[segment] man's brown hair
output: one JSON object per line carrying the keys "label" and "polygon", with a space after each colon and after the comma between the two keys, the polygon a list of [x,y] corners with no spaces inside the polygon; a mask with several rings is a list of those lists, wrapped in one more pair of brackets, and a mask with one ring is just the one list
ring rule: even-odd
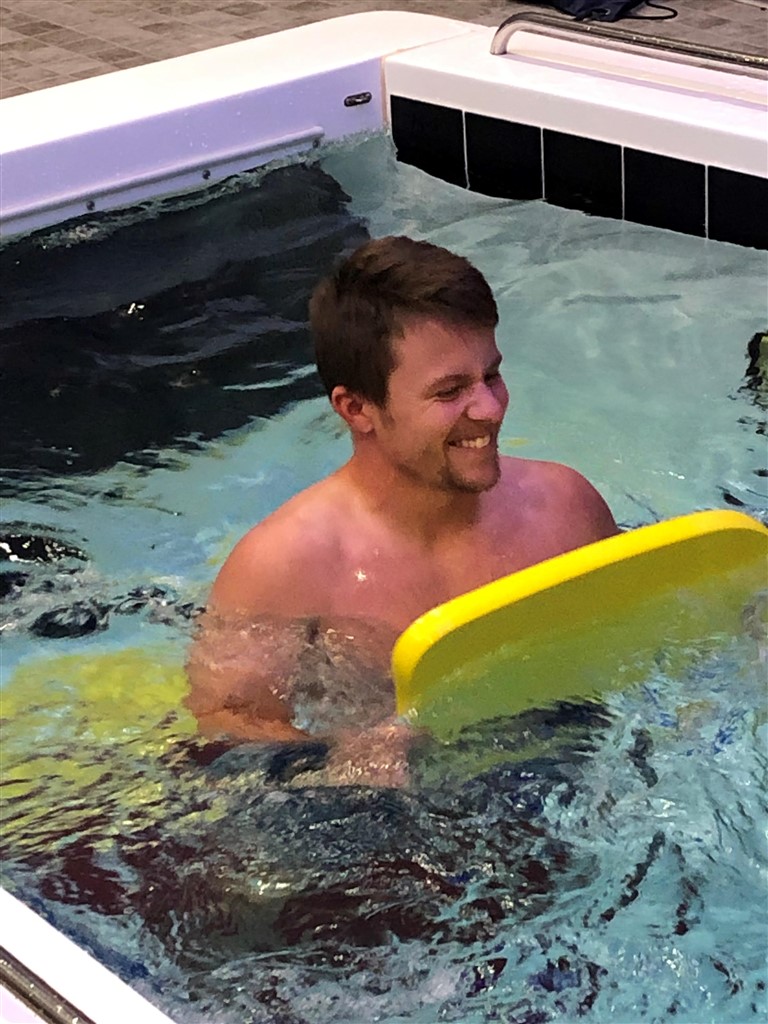
{"label": "man's brown hair", "polygon": [[310,320],[319,375],[329,396],[339,384],[382,407],[386,403],[389,375],[395,367],[394,340],[402,335],[409,322],[415,319],[430,318],[472,326],[495,327],[498,322],[497,306],[490,287],[482,274],[466,259],[436,245],[402,236],[389,236],[367,242],[342,263],[334,273],[319,282],[310,301]]}

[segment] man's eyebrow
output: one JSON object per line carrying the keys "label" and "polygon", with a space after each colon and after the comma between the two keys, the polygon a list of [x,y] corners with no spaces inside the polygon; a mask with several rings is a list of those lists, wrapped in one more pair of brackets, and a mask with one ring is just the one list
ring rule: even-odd
{"label": "man's eyebrow", "polygon": [[460,372],[454,372],[435,379],[430,382],[430,386],[441,385],[450,382],[461,380],[471,379],[471,374]]}

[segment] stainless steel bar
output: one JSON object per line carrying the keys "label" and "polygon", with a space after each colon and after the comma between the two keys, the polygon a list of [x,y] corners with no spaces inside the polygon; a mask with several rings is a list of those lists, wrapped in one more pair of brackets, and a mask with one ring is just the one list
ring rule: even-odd
{"label": "stainless steel bar", "polygon": [[27,968],[4,948],[0,946],[0,982],[24,1004],[30,1008],[45,1024],[93,1024],[95,1023],[60,996],[43,980]]}
{"label": "stainless steel bar", "polygon": [[491,44],[491,54],[506,55],[510,38],[517,31],[525,30],[553,37],[595,45],[607,45],[612,48],[636,53],[646,51],[644,55],[679,63],[691,63],[701,67],[762,78],[768,77],[768,58],[654,35],[649,35],[589,22],[564,23],[556,16],[535,12],[525,12],[511,15],[498,27]]}

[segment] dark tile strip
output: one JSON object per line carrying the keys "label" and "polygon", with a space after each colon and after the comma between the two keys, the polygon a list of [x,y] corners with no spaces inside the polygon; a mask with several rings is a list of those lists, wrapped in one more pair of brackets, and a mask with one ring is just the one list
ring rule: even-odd
{"label": "dark tile strip", "polygon": [[498,119],[467,112],[465,116],[467,170],[468,187],[473,191],[501,198],[526,200],[543,198],[543,186],[541,152],[541,128]]}
{"label": "dark tile strip", "polygon": [[391,98],[391,124],[398,158],[444,180],[495,197],[525,200],[543,198],[554,205],[756,248],[768,249],[768,180],[753,176],[569,134],[395,96]]}
{"label": "dark tile strip", "polygon": [[402,162],[414,165],[438,178],[466,188],[467,183],[465,163],[463,113],[456,109],[392,95],[390,99],[392,135],[398,158]]}
{"label": "dark tile strip", "polygon": [[543,137],[544,163],[544,198],[549,202],[562,207],[581,210],[596,215],[620,219],[622,215],[622,171],[621,146],[614,144],[544,129]]}
{"label": "dark tile strip", "polygon": [[768,249],[768,179],[710,166],[708,170],[708,234],[710,238],[755,248]]}
{"label": "dark tile strip", "polygon": [[658,155],[630,148],[624,148],[624,218],[630,221],[703,237],[705,233],[705,169],[702,165],[666,156]]}

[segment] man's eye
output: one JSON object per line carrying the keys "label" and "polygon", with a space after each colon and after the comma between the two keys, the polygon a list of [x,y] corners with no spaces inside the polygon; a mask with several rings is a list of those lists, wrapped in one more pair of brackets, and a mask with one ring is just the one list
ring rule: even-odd
{"label": "man's eye", "polygon": [[492,383],[499,380],[501,377],[501,373],[499,369],[497,369],[486,374],[485,379],[486,383]]}
{"label": "man's eye", "polygon": [[449,400],[457,397],[460,393],[461,389],[461,385],[455,385],[453,386],[436,392],[435,397],[440,400]]}

